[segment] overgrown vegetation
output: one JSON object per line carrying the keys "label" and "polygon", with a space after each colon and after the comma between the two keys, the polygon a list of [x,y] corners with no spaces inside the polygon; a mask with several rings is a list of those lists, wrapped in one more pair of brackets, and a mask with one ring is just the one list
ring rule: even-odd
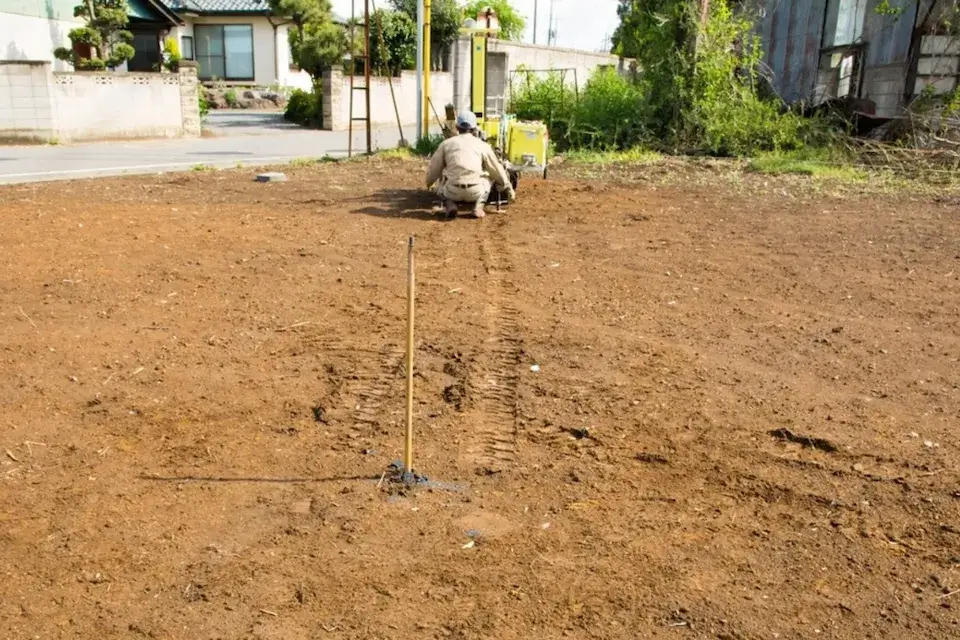
{"label": "overgrown vegetation", "polygon": [[428,157],[432,155],[437,149],[444,139],[444,136],[439,134],[427,134],[427,135],[418,139],[412,149],[413,153],[419,156]]}
{"label": "overgrown vegetation", "polygon": [[635,82],[606,73],[592,78],[576,102],[569,132],[560,132],[567,145],[623,149],[643,144],[688,153],[706,153],[716,155],[749,155],[764,152],[802,148],[809,140],[812,124],[795,113],[784,110],[778,101],[761,96],[759,71],[762,55],[759,39],[752,31],[756,16],[743,11],[735,14],[729,0],[712,0],[707,14],[700,14],[701,3],[694,0],[621,0],[618,10],[621,22],[614,36],[614,52],[636,60],[643,73]]}
{"label": "overgrown vegetation", "polygon": [[[908,105],[905,118],[894,120],[870,135],[874,141],[851,138],[848,133],[860,124],[845,111],[829,107],[805,113],[785,106],[761,75],[762,49],[755,27],[761,2],[751,0],[619,0],[620,24],[614,36],[613,53],[637,60],[638,74],[633,78],[607,70],[596,72],[578,92],[570,78],[557,73],[542,75],[520,73],[514,77],[509,110],[522,119],[540,120],[548,124],[554,149],[582,162],[609,162],[640,149],[695,155],[754,157],[749,169],[766,173],[790,173],[855,179],[879,164],[908,164],[891,156],[891,148],[876,141],[897,141],[899,151],[927,150],[924,161],[912,156],[909,164],[928,162],[927,173],[948,171],[942,165],[956,166],[960,136],[960,91],[935,96],[931,88]],[[960,40],[960,1],[932,0],[917,18],[918,31]],[[874,5],[873,11],[881,17],[904,14],[904,0]]]}
{"label": "overgrown vegetation", "polygon": [[[458,36],[463,20],[463,12],[456,0],[432,0],[431,7],[430,35],[431,39],[431,68],[439,69],[444,56],[453,42]],[[395,10],[405,13],[416,26],[418,0],[390,0]]]}
{"label": "overgrown vegetation", "polygon": [[558,151],[574,149],[621,151],[644,147],[673,152],[739,156],[803,148],[812,138],[816,124],[784,108],[780,101],[762,96],[759,71],[762,56],[758,37],[753,32],[753,15],[732,12],[730,0],[713,0],[702,21],[697,0],[621,0],[619,11],[621,22],[614,39],[614,51],[622,56],[637,59],[641,73],[631,78],[612,70],[597,71],[578,92],[570,79],[554,73],[546,76],[518,75],[511,90],[511,109],[519,118],[545,121]]}
{"label": "overgrown vegetation", "polygon": [[74,17],[83,18],[87,25],[70,30],[68,35],[73,48],[59,47],[53,53],[57,59],[68,62],[78,71],[98,71],[117,68],[134,57],[135,51],[132,45],[134,35],[126,29],[129,22],[127,0],[87,0],[74,7]]}
{"label": "overgrown vegetation", "polygon": [[416,22],[403,12],[378,9],[372,16],[371,27],[371,56],[372,71],[381,75],[398,76],[403,69],[414,69],[416,62],[417,45]]}
{"label": "overgrown vegetation", "polygon": [[557,72],[545,75],[519,74],[511,89],[512,97],[510,109],[520,120],[538,120],[547,124],[553,142],[560,151],[571,149],[622,150],[640,145],[647,139],[645,124],[646,96],[642,86],[623,77],[611,70],[601,70],[594,74],[579,93],[565,76]]}

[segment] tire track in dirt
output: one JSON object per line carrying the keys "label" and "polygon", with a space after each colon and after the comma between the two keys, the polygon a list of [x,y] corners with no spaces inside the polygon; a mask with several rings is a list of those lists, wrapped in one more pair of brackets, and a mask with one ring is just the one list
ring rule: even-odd
{"label": "tire track in dirt", "polygon": [[379,415],[384,399],[398,379],[398,373],[403,363],[403,353],[396,345],[384,345],[379,351],[380,356],[376,364],[368,362],[361,363],[361,369],[367,369],[366,373],[358,371],[347,386],[349,395],[357,397],[354,415],[355,420],[353,428],[357,431],[364,427],[376,429],[379,427]]}
{"label": "tire track in dirt", "polygon": [[339,392],[341,397],[349,400],[352,418],[351,428],[353,437],[361,435],[369,435],[370,429],[379,429],[379,414],[385,398],[399,379],[399,372],[403,364],[403,353],[399,346],[390,344],[384,345],[377,349],[347,344],[336,338],[320,338],[309,341],[311,345],[332,359],[336,365],[342,382]]}
{"label": "tire track in dirt", "polygon": [[482,238],[479,245],[481,259],[487,274],[485,316],[487,324],[484,348],[476,363],[477,371],[473,378],[482,415],[472,433],[472,445],[468,450],[472,461],[481,472],[494,473],[502,471],[516,460],[518,437],[516,424],[521,341],[519,334],[518,313],[510,299],[512,294],[507,277],[510,266],[500,222],[495,228],[493,234]]}

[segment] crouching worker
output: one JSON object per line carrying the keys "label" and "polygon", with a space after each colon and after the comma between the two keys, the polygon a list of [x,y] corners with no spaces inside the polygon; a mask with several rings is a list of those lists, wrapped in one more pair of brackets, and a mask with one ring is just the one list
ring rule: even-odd
{"label": "crouching worker", "polygon": [[428,190],[434,183],[438,183],[437,192],[443,201],[444,211],[449,218],[457,213],[457,203],[470,203],[474,205],[474,217],[479,218],[485,217],[484,208],[494,183],[507,194],[510,201],[515,200],[516,194],[509,181],[507,173],[488,144],[476,136],[477,120],[473,112],[461,112],[456,118],[457,135],[443,141],[433,155],[427,172],[426,181]]}

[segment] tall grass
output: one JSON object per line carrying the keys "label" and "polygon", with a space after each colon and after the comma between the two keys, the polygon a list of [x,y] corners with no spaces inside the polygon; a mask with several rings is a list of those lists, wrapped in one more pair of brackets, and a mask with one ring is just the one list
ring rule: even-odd
{"label": "tall grass", "polygon": [[599,70],[588,81],[583,90],[578,93],[559,73],[554,72],[542,77],[524,76],[512,86],[510,110],[518,119],[542,121],[546,124],[558,152],[572,149],[623,150],[635,147],[647,136],[644,125],[645,97],[642,87],[611,70]]}

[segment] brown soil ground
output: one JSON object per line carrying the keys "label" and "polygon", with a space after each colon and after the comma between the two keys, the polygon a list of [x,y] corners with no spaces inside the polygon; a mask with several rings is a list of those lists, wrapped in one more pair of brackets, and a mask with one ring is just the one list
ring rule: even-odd
{"label": "brown soil ground", "polygon": [[[648,179],[529,178],[509,213],[443,223],[431,213],[419,162],[375,161],[288,169],[287,183],[256,184],[247,170],[2,188],[0,240],[0,635],[4,638],[190,639],[551,638],[960,638],[960,209],[957,202],[925,196],[822,195],[809,183],[756,178],[750,189],[700,181],[670,187]],[[416,467],[437,483],[405,494],[377,481],[403,448],[406,250],[408,235],[417,235]]]}

